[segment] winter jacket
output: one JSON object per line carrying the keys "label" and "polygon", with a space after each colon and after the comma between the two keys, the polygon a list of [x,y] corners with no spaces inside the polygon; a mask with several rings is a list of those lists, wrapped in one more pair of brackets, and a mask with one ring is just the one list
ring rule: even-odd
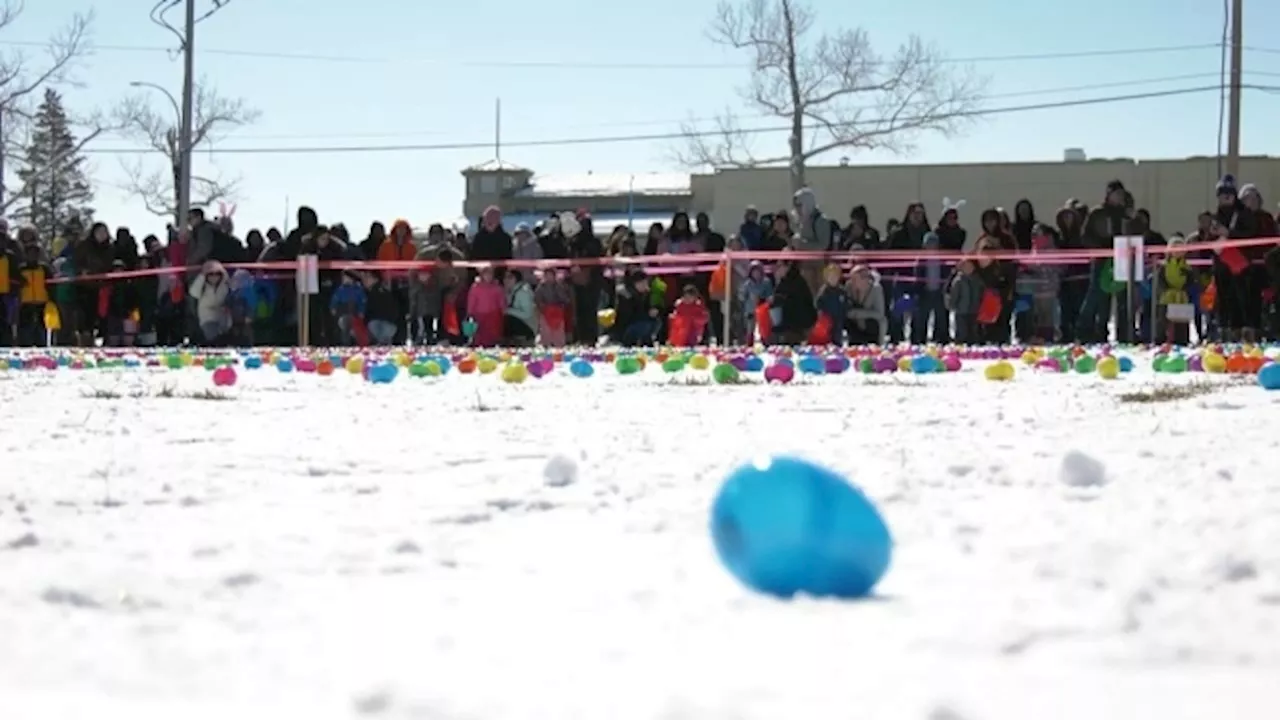
{"label": "winter jacket", "polygon": [[968,274],[957,271],[953,276],[949,286],[948,299],[948,307],[959,316],[976,316],[979,312],[985,287],[980,276],[976,271]]}
{"label": "winter jacket", "polygon": [[527,282],[520,281],[507,291],[507,305],[506,314],[524,323],[529,329],[537,329],[537,310],[533,290]]}
{"label": "winter jacket", "polygon": [[[210,267],[196,275],[190,286],[190,296],[197,301],[197,316],[201,324],[221,323],[225,320],[227,312],[226,303],[231,290],[230,279],[225,269],[219,263],[212,263]],[[220,281],[212,284],[208,283],[205,277],[210,274],[216,274],[220,276]]]}
{"label": "winter jacket", "polygon": [[367,302],[367,294],[362,285],[357,282],[348,282],[340,285],[333,292],[330,301],[330,310],[337,316],[352,316],[365,317]]}

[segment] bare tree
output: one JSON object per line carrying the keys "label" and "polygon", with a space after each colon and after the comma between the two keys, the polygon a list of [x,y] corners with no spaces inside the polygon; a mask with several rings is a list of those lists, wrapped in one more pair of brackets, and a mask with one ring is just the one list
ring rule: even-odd
{"label": "bare tree", "polygon": [[708,34],[713,42],[751,55],[751,82],[738,90],[746,105],[766,116],[784,119],[790,130],[787,154],[758,156],[752,152],[752,137],[760,132],[744,128],[731,110],[716,119],[715,130],[707,131],[690,122],[681,127],[687,147],[676,152],[679,161],[690,166],[749,167],[788,164],[793,190],[806,186],[805,167],[811,159],[840,149],[910,151],[921,133],[934,132],[949,136],[957,134],[982,106],[986,82],[950,64],[936,48],[912,35],[887,59],[873,49],[866,31],[859,28],[819,34],[813,33],[814,15],[800,0],[721,0]]}
{"label": "bare tree", "polygon": [[[133,138],[164,158],[164,169],[156,168],[142,159],[133,162],[121,161],[127,178],[121,188],[137,197],[152,214],[173,219],[177,226],[185,224],[185,218],[178,218],[181,159],[179,143],[180,109],[174,101],[168,112],[155,110],[147,98],[137,96],[128,98],[116,109],[115,117],[124,135]],[[255,122],[260,115],[260,111],[249,106],[243,99],[223,97],[202,79],[197,82],[193,97],[193,119],[191,145],[193,153],[222,139],[230,132]],[[234,198],[239,179],[224,177],[213,168],[214,173],[206,175],[193,175],[191,207],[205,207]]]}
{"label": "bare tree", "polygon": [[[66,25],[51,36],[44,47],[44,58],[37,61],[20,51],[0,53],[0,215],[29,190],[24,184],[11,194],[5,192],[4,182],[8,174],[5,159],[22,155],[28,138],[30,122],[34,117],[34,102],[40,91],[47,86],[72,82],[74,70],[79,60],[89,53],[93,13],[74,14]],[[101,116],[96,114],[89,117],[74,119],[79,140],[66,156],[74,156],[88,143],[110,129]],[[0,33],[13,26],[22,14],[24,6],[21,0],[0,0]],[[49,158],[55,164],[64,158]]]}

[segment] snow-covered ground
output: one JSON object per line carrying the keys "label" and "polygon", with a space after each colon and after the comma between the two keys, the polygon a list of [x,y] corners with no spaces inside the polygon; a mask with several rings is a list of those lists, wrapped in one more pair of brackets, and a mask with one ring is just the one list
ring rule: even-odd
{"label": "snow-covered ground", "polygon": [[[1025,371],[1009,384],[985,381],[977,365],[947,376],[829,376],[782,387],[697,385],[650,370],[623,378],[606,367],[586,381],[565,373],[515,386],[478,374],[371,385],[359,379],[245,370],[225,401],[198,396],[211,382],[205,371],[0,372],[0,717],[14,720],[228,718],[690,719],[1045,720],[1275,718],[1280,685],[1280,395],[1221,376],[1157,376],[1140,368],[1118,380]],[[722,477],[736,464],[770,451],[799,453],[845,472],[878,501],[899,543],[893,567],[872,602],[776,601],[744,590],[717,564],[708,535],[708,506]],[[1164,403],[1121,402],[1120,393],[1197,382],[1219,384],[1196,397]]]}

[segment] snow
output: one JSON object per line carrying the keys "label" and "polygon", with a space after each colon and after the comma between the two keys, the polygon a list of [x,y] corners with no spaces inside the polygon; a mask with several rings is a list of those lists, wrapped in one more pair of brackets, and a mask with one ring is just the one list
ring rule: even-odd
{"label": "snow", "polygon": [[535,176],[531,181],[532,187],[518,191],[515,197],[582,197],[644,195],[690,195],[692,191],[689,173],[577,173]]}
{"label": "snow", "polygon": [[[558,373],[514,387],[491,376],[402,377],[379,387],[354,378],[242,371],[239,384],[218,401],[206,371],[0,372],[0,419],[5,465],[0,490],[0,717],[27,720],[82,718],[664,718],[843,718],[944,720],[1271,718],[1280,690],[1280,488],[1277,395],[1223,376],[1155,376],[1141,369],[1118,380],[1020,371],[1012,383],[987,382],[976,364],[950,376],[829,376],[784,386],[700,386],[650,369],[625,378],[604,367],[589,381]],[[777,601],[746,592],[716,563],[707,531],[709,501],[729,469],[769,451],[801,453],[844,472],[878,502],[899,544],[893,566],[872,602]],[[1120,393],[1172,383],[1216,383],[1212,393],[1169,402],[1120,403]]]}

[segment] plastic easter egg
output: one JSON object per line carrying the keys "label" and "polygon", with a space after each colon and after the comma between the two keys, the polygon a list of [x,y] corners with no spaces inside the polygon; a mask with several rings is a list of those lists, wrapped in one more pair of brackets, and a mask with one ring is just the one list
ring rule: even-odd
{"label": "plastic easter egg", "polygon": [[569,366],[570,372],[574,377],[581,378],[590,378],[594,373],[594,368],[590,362],[582,359],[572,361]]}
{"label": "plastic easter egg", "polygon": [[640,372],[641,366],[636,358],[632,356],[623,356],[618,358],[614,364],[617,372],[622,375],[630,375]]}
{"label": "plastic easter egg", "polygon": [[1126,356],[1121,356],[1118,358],[1119,368],[1121,373],[1127,373],[1132,372],[1134,368],[1134,364],[1132,359]]}
{"label": "plastic easter egg", "polygon": [[315,370],[316,374],[325,377],[331,376],[335,371],[335,366],[333,362],[327,358],[326,358],[315,364]]}
{"label": "plastic easter egg", "polygon": [[289,373],[293,372],[294,368],[293,362],[286,358],[280,358],[275,364],[277,370],[282,373]]}
{"label": "plastic easter egg", "polygon": [[744,367],[743,369],[747,372],[761,372],[764,368],[764,360],[756,355],[752,355],[745,358]]}
{"label": "plastic easter egg", "polygon": [[738,369],[730,363],[721,363],[716,365],[712,372],[713,380],[718,384],[730,384],[740,381],[740,375]]}
{"label": "plastic easter egg", "polygon": [[788,384],[794,379],[795,374],[795,370],[793,366],[787,363],[778,362],[768,366],[764,371],[765,380],[770,383]]}
{"label": "plastic easter egg", "polygon": [[711,508],[711,535],[718,557],[731,574],[750,589],[787,599],[798,593],[852,599],[868,596],[890,567],[893,541],[883,517],[863,492],[832,471],[797,457],[776,457],[741,466],[726,478]]}
{"label": "plastic easter egg", "polygon": [[1106,356],[1097,362],[1097,374],[1105,379],[1116,379],[1120,373],[1120,364],[1116,358],[1110,356]]}
{"label": "plastic easter egg", "polygon": [[504,365],[501,374],[501,379],[505,382],[511,384],[519,384],[524,382],[528,378],[529,373],[525,365],[518,362],[512,362]]}
{"label": "plastic easter egg", "polygon": [[696,370],[707,370],[710,366],[710,360],[704,355],[698,354],[691,357],[688,362],[689,366]]}
{"label": "plastic easter egg", "polygon": [[1201,365],[1204,372],[1218,374],[1226,372],[1227,368],[1227,361],[1225,357],[1218,353],[1209,351],[1211,352],[1205,352],[1201,358]]}
{"label": "plastic easter egg", "polygon": [[802,357],[797,365],[798,370],[804,374],[809,374],[820,375],[825,373],[826,369],[826,363],[821,357],[814,355],[807,355]]}
{"label": "plastic easter egg", "polygon": [[984,371],[984,377],[989,380],[998,381],[1007,381],[1013,379],[1015,372],[1013,365],[1007,361],[1003,360],[990,364]]}
{"label": "plastic easter egg", "polygon": [[1074,369],[1081,374],[1089,374],[1095,371],[1097,364],[1093,357],[1088,355],[1082,355],[1075,360]]}
{"label": "plastic easter egg", "polygon": [[682,359],[677,357],[673,357],[663,361],[662,366],[663,371],[669,373],[675,373],[684,369],[686,362]]}
{"label": "plastic easter egg", "polygon": [[1260,386],[1267,390],[1280,390],[1280,363],[1271,362],[1262,366],[1257,373],[1257,379]]}
{"label": "plastic easter egg", "polygon": [[949,354],[943,357],[942,362],[943,366],[947,372],[957,372],[962,369],[962,361],[958,355],[953,354]]}
{"label": "plastic easter egg", "polygon": [[234,369],[230,367],[219,367],[210,374],[214,385],[218,387],[227,387],[234,386],[237,380],[237,377]]}
{"label": "plastic easter egg", "polygon": [[477,370],[482,374],[491,374],[497,370],[498,365],[497,361],[489,357],[482,357],[477,362]]}
{"label": "plastic easter egg", "polygon": [[362,374],[364,369],[365,364],[363,358],[354,355],[345,362],[344,367],[347,372],[354,375]]}
{"label": "plastic easter egg", "polygon": [[391,362],[382,362],[370,367],[368,375],[368,380],[375,384],[388,384],[394,381],[398,375],[399,369],[395,363]]}

